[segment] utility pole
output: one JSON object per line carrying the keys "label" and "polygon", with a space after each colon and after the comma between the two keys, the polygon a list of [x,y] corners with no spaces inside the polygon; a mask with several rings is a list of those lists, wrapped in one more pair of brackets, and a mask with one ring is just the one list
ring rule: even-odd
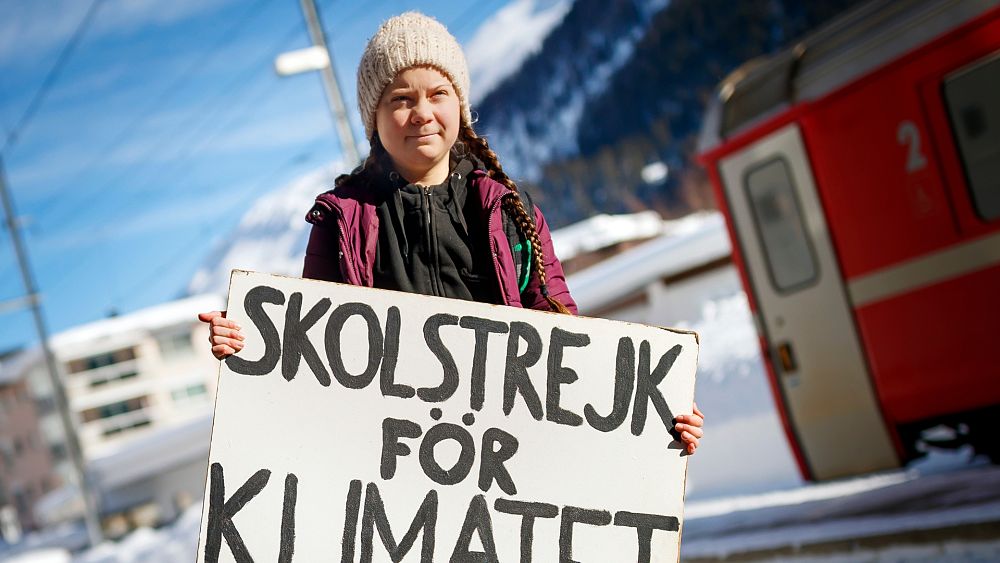
{"label": "utility pole", "polygon": [[84,503],[84,518],[91,546],[99,545],[102,540],[102,533],[97,513],[95,498],[91,493],[82,453],[65,390],[54,355],[49,345],[48,335],[41,309],[38,291],[31,273],[26,252],[21,237],[12,197],[9,192],[2,155],[0,155],[0,199],[2,199],[6,223],[9,229],[24,286],[26,291],[26,299],[29,304],[55,396],[56,402],[66,439],[66,446]]}
{"label": "utility pole", "polygon": [[332,53],[329,48],[314,0],[301,0],[300,4],[305,17],[310,37],[314,46],[322,49],[327,55],[329,62],[320,70],[327,98],[335,123],[344,155],[348,160],[351,168],[360,163],[360,156],[356,146],[334,66]]}

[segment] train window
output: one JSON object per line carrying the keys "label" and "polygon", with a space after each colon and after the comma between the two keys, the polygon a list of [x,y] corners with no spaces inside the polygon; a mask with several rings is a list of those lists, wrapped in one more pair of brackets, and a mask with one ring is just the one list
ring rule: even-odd
{"label": "train window", "polygon": [[987,60],[977,63],[945,78],[943,90],[953,130],[976,212],[985,220],[1000,219],[1000,106],[997,102],[1000,98],[1000,56],[994,56]]}
{"label": "train window", "polygon": [[745,184],[758,233],[762,244],[772,282],[778,291],[788,292],[809,284],[816,279],[818,274],[816,260],[803,223],[801,209],[787,162],[782,158],[775,158],[751,169],[746,175]]}

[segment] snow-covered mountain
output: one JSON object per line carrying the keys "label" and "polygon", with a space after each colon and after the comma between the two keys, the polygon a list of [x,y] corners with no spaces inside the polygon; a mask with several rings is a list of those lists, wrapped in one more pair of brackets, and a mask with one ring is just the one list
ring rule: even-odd
{"label": "snow-covered mountain", "polygon": [[545,39],[539,51],[525,60],[517,72],[513,73],[474,106],[481,119],[477,127],[480,133],[489,137],[491,144],[501,157],[504,166],[515,177],[537,180],[544,164],[552,160],[578,154],[577,129],[587,103],[605,91],[611,76],[629,60],[635,45],[643,36],[652,16],[667,3],[663,0],[577,0]]}
{"label": "snow-covered mountain", "polygon": [[544,41],[554,27],[560,23],[573,4],[572,0],[513,0],[478,28],[474,35],[463,47],[467,59],[472,86],[471,103],[475,106],[502,81],[519,70],[524,60],[540,51]]}
{"label": "snow-covered mountain", "polygon": [[[651,207],[672,218],[712,206],[709,186],[693,159],[694,138],[700,128],[705,103],[721,79],[745,61],[778,51],[861,0],[826,0],[810,2],[787,0],[576,0],[557,26],[552,29],[541,48],[472,108],[481,116],[477,130],[488,137],[509,174],[528,187],[544,207],[551,226],[562,226],[598,213],[631,213]],[[642,172],[651,164],[671,171],[652,182]]]}
{"label": "snow-covered mountain", "polygon": [[316,195],[332,187],[335,176],[344,169],[338,161],[306,174],[259,199],[243,217],[236,228],[206,259],[190,281],[187,290],[189,294],[212,293],[224,295],[228,292],[230,272],[234,268],[297,276],[301,274],[303,257],[308,239],[309,225],[304,218]]}

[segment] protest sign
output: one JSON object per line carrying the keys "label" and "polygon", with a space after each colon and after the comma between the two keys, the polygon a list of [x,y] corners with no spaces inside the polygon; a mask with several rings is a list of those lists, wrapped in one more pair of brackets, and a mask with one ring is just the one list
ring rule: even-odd
{"label": "protest sign", "polygon": [[198,557],[199,562],[231,561],[580,562],[677,561],[687,459],[672,433],[672,416],[691,412],[698,347],[697,336],[689,332],[239,271],[233,271],[227,316],[242,326],[246,347],[221,365]]}

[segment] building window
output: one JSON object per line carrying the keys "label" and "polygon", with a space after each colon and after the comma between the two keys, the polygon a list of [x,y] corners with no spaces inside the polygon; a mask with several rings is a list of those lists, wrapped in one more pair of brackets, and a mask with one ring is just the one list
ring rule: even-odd
{"label": "building window", "polygon": [[974,208],[977,214],[984,220],[994,220],[1000,217],[1000,106],[997,102],[1000,98],[1000,56],[994,56],[987,60],[978,62],[945,78],[943,85],[943,93]]}
{"label": "building window", "polygon": [[50,413],[55,412],[56,408],[54,396],[45,396],[37,399],[36,402],[36,409],[40,418]]}
{"label": "building window", "polygon": [[110,374],[106,377],[94,377],[90,382],[90,387],[98,387],[107,384],[107,383],[132,378],[137,376],[138,372],[134,370],[130,370],[116,374]]}
{"label": "building window", "polygon": [[151,421],[148,419],[140,419],[127,424],[110,426],[103,431],[102,435],[106,437],[121,433],[127,430],[138,428],[150,425]]}
{"label": "building window", "polygon": [[207,389],[205,385],[199,383],[176,389],[171,392],[172,398],[175,402],[185,402],[193,400],[205,399],[207,395]]}
{"label": "building window", "polygon": [[0,442],[0,457],[2,457],[5,470],[10,471],[14,467],[15,459],[14,448],[10,441]]}
{"label": "building window", "polygon": [[67,368],[70,373],[78,373],[132,360],[136,359],[135,348],[130,347],[95,355],[70,361],[67,364]]}
{"label": "building window", "polygon": [[779,292],[789,292],[809,284],[818,278],[817,263],[804,225],[800,206],[788,165],[783,158],[775,158],[754,168],[747,173],[745,183],[752,212],[773,285]]}
{"label": "building window", "polygon": [[163,357],[168,359],[192,355],[194,351],[192,340],[192,335],[190,331],[168,333],[157,337],[160,350]]}
{"label": "building window", "polygon": [[138,410],[147,406],[148,402],[146,395],[105,405],[85,410],[82,413],[84,422],[91,422],[97,420],[109,418]]}

